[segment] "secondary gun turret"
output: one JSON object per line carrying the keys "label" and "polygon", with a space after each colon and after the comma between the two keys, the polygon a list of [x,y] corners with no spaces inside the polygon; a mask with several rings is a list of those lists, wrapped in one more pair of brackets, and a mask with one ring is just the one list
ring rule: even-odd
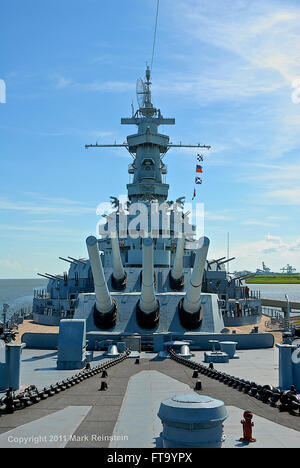
{"label": "secondary gun turret", "polygon": [[175,257],[172,269],[170,272],[169,276],[170,286],[173,290],[180,290],[182,289],[184,285],[183,264],[183,259],[185,242],[185,238],[183,234],[182,233],[182,237],[177,239],[177,245],[176,250]]}
{"label": "secondary gun turret", "polygon": [[103,267],[100,257],[97,238],[93,236],[89,236],[86,240],[86,243],[93,275],[95,292],[96,300],[94,310],[94,321],[97,328],[104,329],[108,329],[114,327],[116,323],[116,318],[117,308],[116,303],[111,296],[105,279]]}
{"label": "secondary gun turret", "polygon": [[206,236],[200,239],[201,246],[197,250],[192,273],[188,284],[187,284],[185,297],[180,301],[179,308],[179,314],[182,326],[190,331],[199,328],[202,321],[201,298],[202,280],[210,241]]}
{"label": "secondary gun turret", "polygon": [[159,319],[159,302],[156,298],[155,291],[154,270],[153,265],[153,240],[149,238],[143,239],[142,254],[142,263],[143,267],[142,272],[142,278],[141,297],[137,305],[137,314],[136,316],[138,324],[141,328],[152,329],[158,325]]}
{"label": "secondary gun turret", "polygon": [[112,253],[113,259],[113,273],[111,277],[111,281],[113,289],[120,290],[126,287],[127,276],[125,271],[123,267],[120,251],[119,241],[118,236],[116,232],[111,234]]}
{"label": "secondary gun turret", "polygon": [[207,266],[210,271],[211,269],[211,265],[214,265],[212,264],[217,263],[217,267],[218,269],[218,265],[220,261],[225,259],[227,257],[222,257],[218,259],[217,259],[207,262]]}

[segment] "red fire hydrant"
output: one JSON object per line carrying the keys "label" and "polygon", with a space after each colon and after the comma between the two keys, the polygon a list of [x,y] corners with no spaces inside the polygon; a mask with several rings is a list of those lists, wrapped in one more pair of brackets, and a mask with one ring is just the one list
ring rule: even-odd
{"label": "red fire hydrant", "polygon": [[240,439],[240,441],[247,442],[256,442],[256,438],[255,440],[252,436],[252,428],[254,425],[253,421],[252,423],[253,413],[250,411],[245,411],[243,415],[245,419],[241,420],[241,424],[243,425],[243,438]]}

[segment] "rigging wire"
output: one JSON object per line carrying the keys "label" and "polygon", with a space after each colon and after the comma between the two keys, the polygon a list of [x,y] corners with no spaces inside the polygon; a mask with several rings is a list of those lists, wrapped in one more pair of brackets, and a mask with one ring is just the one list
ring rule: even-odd
{"label": "rigging wire", "polygon": [[156,40],[157,26],[158,20],[159,4],[159,0],[157,0],[156,17],[155,22],[155,26],[153,42],[152,54],[150,70],[152,70],[153,60],[154,56],[155,44]]}

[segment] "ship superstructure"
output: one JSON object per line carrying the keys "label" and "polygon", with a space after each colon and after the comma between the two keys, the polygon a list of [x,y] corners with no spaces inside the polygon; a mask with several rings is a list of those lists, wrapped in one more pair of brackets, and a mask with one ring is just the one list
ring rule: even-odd
{"label": "ship superstructure", "polygon": [[[189,221],[189,212],[185,210],[185,197],[180,197],[174,202],[168,200],[169,185],[163,180],[168,170],[163,158],[171,148],[191,147],[197,149],[211,147],[204,145],[187,145],[170,143],[169,136],[158,132],[161,125],[175,125],[175,118],[164,118],[160,110],[152,104],[150,70],[147,66],[145,81],[138,79],[137,84],[138,110],[130,117],[121,119],[122,125],[137,125],[137,132],[128,136],[126,142],[119,145],[86,145],[86,148],[124,147],[134,159],[127,169],[132,179],[127,185],[128,198],[125,202],[111,196],[112,212],[104,215],[105,223],[98,226],[98,240],[92,237],[86,242],[90,258],[59,257],[70,264],[69,272],[62,275],[44,274],[50,280],[46,291],[37,291],[34,300],[34,320],[40,323],[57,325],[61,318],[87,318],[87,332],[102,332],[105,337],[119,335],[123,333],[139,333],[148,339],[155,332],[173,333],[183,335],[189,331],[201,333],[220,332],[225,325],[255,323],[260,319],[261,307],[259,298],[247,298],[240,278],[234,278],[226,272],[225,266],[231,258],[207,259],[209,241],[205,238],[196,239],[196,226]],[[104,269],[97,283],[102,284],[95,302],[94,291],[98,294],[94,276],[99,274],[99,268]],[[99,310],[102,298],[111,310],[103,312],[93,308],[96,301]]]}

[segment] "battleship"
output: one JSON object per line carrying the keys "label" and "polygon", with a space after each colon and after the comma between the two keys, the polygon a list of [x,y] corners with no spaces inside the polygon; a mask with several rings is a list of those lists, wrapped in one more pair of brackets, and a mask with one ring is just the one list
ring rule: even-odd
{"label": "battleship", "polygon": [[[98,241],[92,238],[87,239],[88,258],[58,257],[70,264],[69,271],[60,275],[38,274],[50,280],[46,290],[36,291],[33,303],[33,318],[36,323],[47,325],[58,325],[62,318],[83,318],[87,320],[87,330],[89,334],[89,347],[92,348],[92,332],[98,329],[110,329],[109,334],[102,332],[104,338],[115,336],[119,333],[137,333],[141,335],[142,345],[153,349],[153,331],[185,334],[187,330],[197,330],[203,332],[220,332],[224,327],[254,324],[260,320],[262,311],[259,297],[247,297],[242,281],[247,275],[233,276],[226,272],[225,265],[235,258],[207,259],[209,240],[203,238],[203,249],[195,249],[195,225],[190,224],[188,214],[184,209],[185,197],[180,197],[175,202],[167,200],[169,186],[163,182],[163,175],[167,174],[167,167],[162,160],[169,149],[186,147],[198,149],[211,147],[204,145],[175,145],[169,143],[169,137],[158,133],[159,125],[175,125],[175,119],[163,118],[160,110],[155,108],[151,102],[150,77],[150,68],[147,66],[145,82],[140,77],[137,81],[137,97],[140,108],[129,118],[122,118],[121,123],[125,125],[137,125],[138,133],[127,137],[127,141],[121,145],[86,145],[86,149],[90,148],[125,147],[133,158],[133,163],[129,165],[128,172],[133,178],[133,182],[127,185],[128,200],[122,204],[116,197],[111,197],[111,203],[115,210],[105,216],[107,222],[98,228],[102,236]],[[196,293],[193,286],[188,295],[193,295],[190,299],[185,298],[184,303],[179,309],[180,326],[168,309],[175,311],[182,297],[182,292],[190,282],[191,273],[196,263],[199,276],[191,281],[201,284]],[[91,311],[94,303],[95,275],[98,283],[105,286],[96,289],[97,308],[92,317]],[[111,327],[108,319],[98,319],[103,308],[107,317],[111,316]],[[138,315],[133,319],[138,298]],[[99,320],[107,323],[96,327]],[[115,311],[106,314],[107,307]],[[109,297],[105,285],[112,292]],[[153,241],[146,239],[149,232]],[[147,284],[141,279],[147,275]],[[99,262],[99,250],[103,261]],[[145,213],[144,219],[138,213]],[[101,305],[103,294],[105,298]],[[117,300],[121,294],[122,300]],[[201,307],[201,319],[199,313]]]}
{"label": "battleship", "polygon": [[198,150],[211,148],[205,145],[176,145],[170,142],[169,136],[159,133],[159,125],[175,125],[175,118],[165,118],[152,102],[150,66],[146,68],[146,80],[138,79],[137,86],[138,110],[129,117],[120,119],[122,124],[137,126],[137,133],[129,135],[124,143],[117,145],[88,144],[85,149],[119,147],[128,151],[133,160],[127,169],[132,179],[127,185],[127,201],[111,197],[112,210],[97,227],[97,235],[86,238],[87,258],[59,257],[70,266],[63,274],[40,274],[49,280],[47,288],[34,294],[32,320],[39,326],[59,329],[53,333],[39,331],[23,333],[19,344],[1,342],[0,351],[0,389],[1,395],[0,448],[26,447],[135,449],[139,448],[168,449],[275,447],[300,447],[300,370],[299,343],[288,326],[282,337],[283,343],[275,343],[274,333],[259,330],[262,314],[261,298],[242,284],[246,275],[230,275],[225,268],[232,258],[209,258],[210,240],[204,234],[197,238],[197,230],[185,208],[185,197],[180,197],[175,201],[168,200],[169,185],[163,181],[168,169],[163,159],[169,150],[186,146]]}

